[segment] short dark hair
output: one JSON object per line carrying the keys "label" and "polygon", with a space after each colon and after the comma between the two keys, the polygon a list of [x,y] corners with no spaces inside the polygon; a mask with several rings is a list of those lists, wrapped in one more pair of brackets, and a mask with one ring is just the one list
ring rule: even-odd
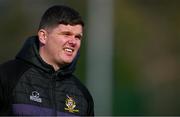
{"label": "short dark hair", "polygon": [[66,24],[75,25],[79,24],[82,25],[84,28],[84,23],[81,16],[80,15],[76,10],[67,6],[61,5],[57,5],[53,6],[46,10],[42,17],[41,16],[41,20],[39,26],[39,30],[42,29],[50,27],[54,27],[58,25],[59,24],[63,24],[68,25]]}

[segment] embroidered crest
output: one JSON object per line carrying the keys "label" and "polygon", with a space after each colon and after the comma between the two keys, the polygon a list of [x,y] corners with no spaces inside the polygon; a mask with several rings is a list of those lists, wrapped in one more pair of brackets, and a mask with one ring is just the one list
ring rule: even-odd
{"label": "embroidered crest", "polygon": [[80,112],[79,111],[78,109],[73,109],[76,107],[76,103],[75,102],[72,98],[73,97],[69,97],[67,94],[66,97],[67,95],[66,104],[67,107],[65,108],[64,109],[72,113],[76,112]]}

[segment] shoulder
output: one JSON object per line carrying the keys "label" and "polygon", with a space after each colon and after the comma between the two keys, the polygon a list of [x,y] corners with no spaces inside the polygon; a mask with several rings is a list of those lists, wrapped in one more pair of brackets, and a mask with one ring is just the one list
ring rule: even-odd
{"label": "shoulder", "polygon": [[6,83],[10,83],[14,81],[16,82],[21,74],[22,74],[29,68],[28,64],[21,60],[15,59],[11,60],[10,60],[1,64],[0,67],[0,80],[3,84],[3,82]]}
{"label": "shoulder", "polygon": [[12,59],[14,60],[10,60],[1,64],[0,67],[0,73],[4,73],[8,72],[8,74],[13,73],[11,72],[18,73],[20,71],[24,71],[25,69],[23,68],[28,68],[28,64],[25,62],[21,60],[17,59]]}
{"label": "shoulder", "polygon": [[93,99],[89,91],[85,85],[74,75],[70,74],[72,75],[67,76],[69,77],[64,78],[64,80],[62,81],[65,86],[66,84],[66,86],[70,91],[83,96],[87,101],[92,101],[93,103]]}
{"label": "shoulder", "polygon": [[94,103],[93,100],[93,98],[91,94],[87,88],[77,77],[73,75],[72,80],[75,84],[76,86],[82,93],[87,100],[88,102],[93,103]]}
{"label": "shoulder", "polygon": [[16,67],[16,63],[15,60],[10,60],[5,62],[1,64],[0,65],[0,77],[6,77],[7,75],[12,73],[12,71],[11,73],[12,69]]}

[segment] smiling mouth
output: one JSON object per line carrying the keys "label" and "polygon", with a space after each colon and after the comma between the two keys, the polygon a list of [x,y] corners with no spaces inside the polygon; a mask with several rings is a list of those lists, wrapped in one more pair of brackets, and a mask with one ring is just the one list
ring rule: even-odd
{"label": "smiling mouth", "polygon": [[65,50],[64,48],[65,52],[72,53],[74,52],[74,49],[70,48],[65,48]]}

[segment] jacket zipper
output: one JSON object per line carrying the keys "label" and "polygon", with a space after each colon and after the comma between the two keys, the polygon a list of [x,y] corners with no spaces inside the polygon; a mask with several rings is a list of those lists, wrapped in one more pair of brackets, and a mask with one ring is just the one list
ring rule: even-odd
{"label": "jacket zipper", "polygon": [[54,114],[52,115],[57,116],[57,111],[56,100],[55,96],[56,97],[55,91],[56,81],[57,74],[55,72],[52,76],[51,83],[51,88],[52,86],[51,91],[52,89],[51,94],[52,92],[51,96],[52,94],[52,99],[51,97],[53,106]]}

